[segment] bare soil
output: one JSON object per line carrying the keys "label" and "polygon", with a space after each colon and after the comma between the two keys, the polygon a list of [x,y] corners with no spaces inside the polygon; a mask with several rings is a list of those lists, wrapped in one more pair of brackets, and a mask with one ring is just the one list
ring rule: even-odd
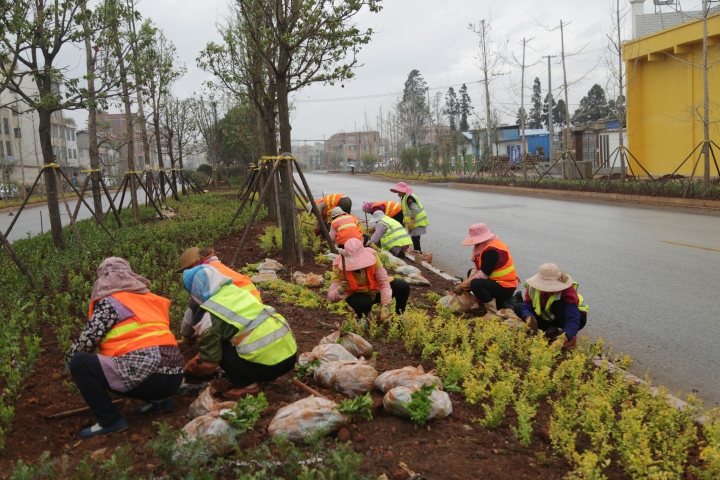
{"label": "bare soil", "polygon": [[[359,420],[340,434],[341,441],[350,440],[354,449],[365,456],[362,472],[377,475],[385,474],[391,479],[405,479],[410,476],[399,465],[403,461],[409,469],[429,479],[502,479],[535,478],[559,479],[568,473],[569,465],[552,454],[547,431],[550,408],[543,404],[538,413],[532,445],[528,448],[520,446],[509,427],[515,420],[511,412],[498,429],[487,430],[472,420],[484,416],[481,405],[469,406],[461,393],[450,393],[454,411],[450,417],[416,428],[410,421],[382,413],[371,421]],[[26,380],[16,404],[16,418],[6,437],[6,451],[0,460],[0,479],[8,476],[18,459],[33,463],[43,451],[49,451],[54,459],[67,453],[71,465],[93,451],[101,457],[110,455],[117,446],[129,445],[134,465],[133,474],[137,476],[156,476],[164,474],[164,469],[147,444],[158,432],[152,422],[165,421],[179,429],[189,421],[186,415],[188,407],[195,397],[172,397],[176,407],[169,413],[148,417],[133,413],[137,401],[127,399],[120,407],[130,426],[125,432],[80,441],[76,436],[79,431],[95,423],[90,412],[51,421],[46,415],[86,406],[80,395],[72,392],[73,383],[63,368],[63,354],[59,349],[53,330],[43,331],[43,352],[32,377]],[[264,302],[274,306],[291,324],[301,353],[311,350],[343,317],[322,310],[312,311],[283,303],[269,292],[263,292]],[[253,432],[243,435],[240,444],[241,449],[251,449],[268,439],[267,427],[278,409],[308,395],[290,383],[291,373],[263,387],[270,405]],[[432,361],[421,362],[418,352],[407,353],[401,344],[368,339],[379,353],[376,366],[379,372],[422,363],[427,372],[435,367]],[[430,291],[443,293],[452,286],[451,282],[428,271],[423,271],[432,287],[411,287],[411,301],[430,303],[424,295]],[[239,236],[218,241],[215,248],[220,259],[229,262],[239,242]],[[242,254],[240,264],[257,263],[267,256],[254,242]],[[306,254],[302,272],[325,273],[329,265],[316,265],[312,255]],[[269,223],[265,222],[254,225],[250,238],[256,238]],[[610,478],[627,478],[612,465],[605,473]],[[180,348],[187,360],[195,354],[195,347],[185,346]],[[308,384],[330,397],[343,398],[338,394]],[[279,277],[291,281],[292,270],[286,269]],[[104,453],[97,452],[107,447]]]}

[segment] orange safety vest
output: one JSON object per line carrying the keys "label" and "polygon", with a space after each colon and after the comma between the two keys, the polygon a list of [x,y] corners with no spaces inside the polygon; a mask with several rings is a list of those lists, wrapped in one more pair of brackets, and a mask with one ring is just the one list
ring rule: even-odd
{"label": "orange safety vest", "polygon": [[337,243],[340,245],[344,245],[349,239],[354,238],[359,239],[362,243],[363,239],[358,219],[354,216],[349,214],[339,215],[332,223],[332,227],[337,231]]}
{"label": "orange safety vest", "polygon": [[373,291],[380,291],[380,286],[375,277],[376,267],[373,265],[364,269],[366,277],[368,281],[368,285],[359,287],[355,279],[352,271],[348,272],[347,279],[350,288],[346,291],[347,296],[357,292],[366,293]]}
{"label": "orange safety vest", "polygon": [[388,216],[393,217],[402,211],[402,205],[399,203],[391,201],[383,201],[381,202],[377,202],[373,204],[373,207],[384,205],[385,207],[385,214]]}
{"label": "orange safety vest", "polygon": [[491,247],[501,251],[506,252],[508,256],[507,261],[503,264],[498,264],[488,278],[495,281],[505,288],[514,288],[518,286],[518,279],[512,256],[507,245],[496,238],[489,243],[480,253],[477,257],[475,261],[477,269],[480,270],[481,258],[484,251]]}
{"label": "orange safety vest", "polygon": [[[325,216],[329,217],[332,211],[332,209],[338,206],[340,199],[346,196],[345,194],[337,193],[335,194],[330,194],[318,200],[316,200],[316,204],[320,204],[320,203],[325,201],[326,209],[321,211],[321,216]],[[328,218],[328,222],[331,220]]]}
{"label": "orange safety vest", "polygon": [[207,264],[212,266],[218,270],[218,272],[228,277],[232,278],[234,285],[244,290],[247,290],[260,301],[261,299],[261,295],[249,277],[241,274],[231,269],[218,261],[210,262]]}
{"label": "orange safety vest", "polygon": [[[170,300],[150,293],[140,294],[125,292],[118,292],[111,295],[124,306],[131,310],[134,315],[114,325],[107,333],[99,346],[100,355],[118,357],[137,350],[158,346],[178,346],[175,337],[170,330],[170,321],[169,314]],[[96,301],[91,301],[88,318],[92,316],[93,311]]]}

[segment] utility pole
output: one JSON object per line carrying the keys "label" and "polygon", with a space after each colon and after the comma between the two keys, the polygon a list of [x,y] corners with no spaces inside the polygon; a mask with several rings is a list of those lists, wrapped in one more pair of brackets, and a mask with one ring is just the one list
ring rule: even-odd
{"label": "utility pole", "polygon": [[568,88],[566,70],[564,47],[564,25],[562,20],[560,21],[561,41],[561,49],[563,72],[564,86],[565,108],[566,117],[565,126],[565,141],[563,147],[563,152],[567,152],[570,148],[570,116],[569,111]]}
{"label": "utility pole", "polygon": [[554,162],[554,141],[552,104],[553,104],[552,88],[551,79],[551,58],[556,56],[547,55],[548,63],[548,119],[549,141],[549,151],[550,159],[551,163]]}

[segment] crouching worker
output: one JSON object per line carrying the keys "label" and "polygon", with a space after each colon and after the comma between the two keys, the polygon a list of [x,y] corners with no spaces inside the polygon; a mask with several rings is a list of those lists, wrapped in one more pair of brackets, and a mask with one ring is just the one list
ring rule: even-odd
{"label": "crouching worker", "polygon": [[385,214],[380,210],[376,210],[369,222],[369,228],[374,230],[372,236],[369,241],[369,244],[374,244],[388,251],[397,258],[405,258],[405,254],[412,243],[412,239],[406,230],[402,225]]}
{"label": "crouching worker", "polygon": [[404,218],[401,204],[391,201],[382,201],[378,202],[366,202],[362,204],[362,209],[365,213],[372,214],[377,210],[381,210],[388,216],[402,225],[404,221]]}
{"label": "crouching worker", "polygon": [[[350,213],[352,208],[352,200],[346,195],[339,193],[327,195],[324,197],[315,201],[316,204],[321,216],[326,224],[330,224],[332,219],[330,214],[335,207],[340,207],[345,213]],[[314,228],[314,232],[317,236],[321,234],[319,223],[316,218]],[[309,201],[306,206],[306,210],[308,213],[312,213],[312,205]]]}
{"label": "crouching worker", "polygon": [[524,303],[516,307],[516,314],[526,322],[530,331],[535,332],[542,330],[548,338],[555,339],[554,343],[565,348],[574,348],[577,340],[577,332],[586,326],[588,308],[583,298],[577,291],[578,284],[574,282],[570,276],[560,270],[556,264],[547,263],[540,266],[537,274],[527,279],[526,284],[527,288],[524,299]]}
{"label": "crouching worker", "polygon": [[461,242],[463,246],[473,246],[471,260],[475,265],[476,272],[468,276],[468,279],[460,284],[466,290],[470,290],[484,306],[486,313],[482,318],[489,319],[496,315],[498,309],[504,308],[504,303],[512,297],[519,282],[513,260],[507,245],[500,241],[494,233],[483,223],[470,225],[468,237]]}
{"label": "crouching worker", "polygon": [[231,278],[222,274],[212,266],[200,265],[183,272],[183,284],[203,312],[201,320],[194,328],[198,338],[199,353],[185,365],[187,374],[202,377],[212,374],[219,365],[234,388],[223,394],[226,399],[236,400],[261,391],[260,382],[272,381],[293,369],[296,361],[297,347],[288,322],[270,306],[264,305],[251,293],[234,285]]}
{"label": "crouching worker", "polygon": [[[140,399],[148,403],[135,409],[136,413],[145,414],[163,412],[172,409],[173,403],[170,397],[177,392],[182,382],[184,361],[169,325],[169,300],[149,292],[150,281],[141,276],[133,273],[128,262],[122,258],[110,257],[103,261],[97,271],[98,278],[93,287],[87,325],[66,355],[67,367],[83,397],[98,423],[80,432],[79,437],[84,438],[125,430],[128,424],[109,398],[108,391],[130,398]],[[93,353],[97,349],[99,354]]]}
{"label": "crouching worker", "polygon": [[340,207],[335,207],[332,211],[332,221],[329,233],[331,239],[336,243],[338,247],[343,248],[346,242],[351,238],[356,238],[365,244],[369,238],[362,233],[359,221],[356,217],[343,211]]}
{"label": "crouching worker", "polygon": [[[356,312],[358,320],[368,315],[375,304],[381,303],[380,320],[387,320],[390,315],[389,309],[392,299],[396,300],[395,310],[397,314],[403,314],[405,310],[410,291],[409,284],[403,279],[391,279],[376,253],[370,248],[363,247],[362,242],[356,239],[349,239],[341,253],[333,262],[333,273],[327,299],[333,302],[344,300]],[[366,319],[365,325],[367,329],[368,323]]]}
{"label": "crouching worker", "polygon": [[[181,273],[188,269],[202,264],[211,266],[218,270],[221,274],[231,278],[234,285],[241,289],[246,290],[262,302],[260,293],[249,277],[233,270],[220,262],[214,251],[211,247],[205,247],[201,249],[197,247],[191,247],[183,253],[179,261],[180,267],[175,273]],[[178,342],[179,345],[191,344],[194,342],[194,331],[193,326],[199,322],[203,312],[201,312],[197,303],[191,297],[188,307],[185,312],[181,326],[180,333],[182,338]]]}

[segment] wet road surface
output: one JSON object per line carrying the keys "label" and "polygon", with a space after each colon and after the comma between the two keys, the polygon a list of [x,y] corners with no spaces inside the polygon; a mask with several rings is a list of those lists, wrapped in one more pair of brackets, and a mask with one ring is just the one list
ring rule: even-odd
{"label": "wet road surface", "polygon": [[[410,182],[423,204],[431,224],[422,240],[422,251],[434,253],[433,264],[453,275],[463,275],[471,266],[470,258],[471,248],[460,246],[471,223],[485,222],[510,248],[521,280],[534,275],[542,262],[555,262],[576,281],[590,308],[588,326],[581,332],[593,338],[599,336],[633,359],[632,372],[642,377],[649,371],[654,384],[667,386],[672,393],[696,391],[707,407],[720,406],[720,383],[716,374],[720,360],[720,289],[720,213],[694,213],[630,205],[589,203],[483,192],[444,185],[414,185]],[[306,176],[316,199],[327,193],[345,193],[353,199],[353,213],[363,219],[362,201],[399,200],[389,189],[394,183],[369,177],[308,172]]]}

